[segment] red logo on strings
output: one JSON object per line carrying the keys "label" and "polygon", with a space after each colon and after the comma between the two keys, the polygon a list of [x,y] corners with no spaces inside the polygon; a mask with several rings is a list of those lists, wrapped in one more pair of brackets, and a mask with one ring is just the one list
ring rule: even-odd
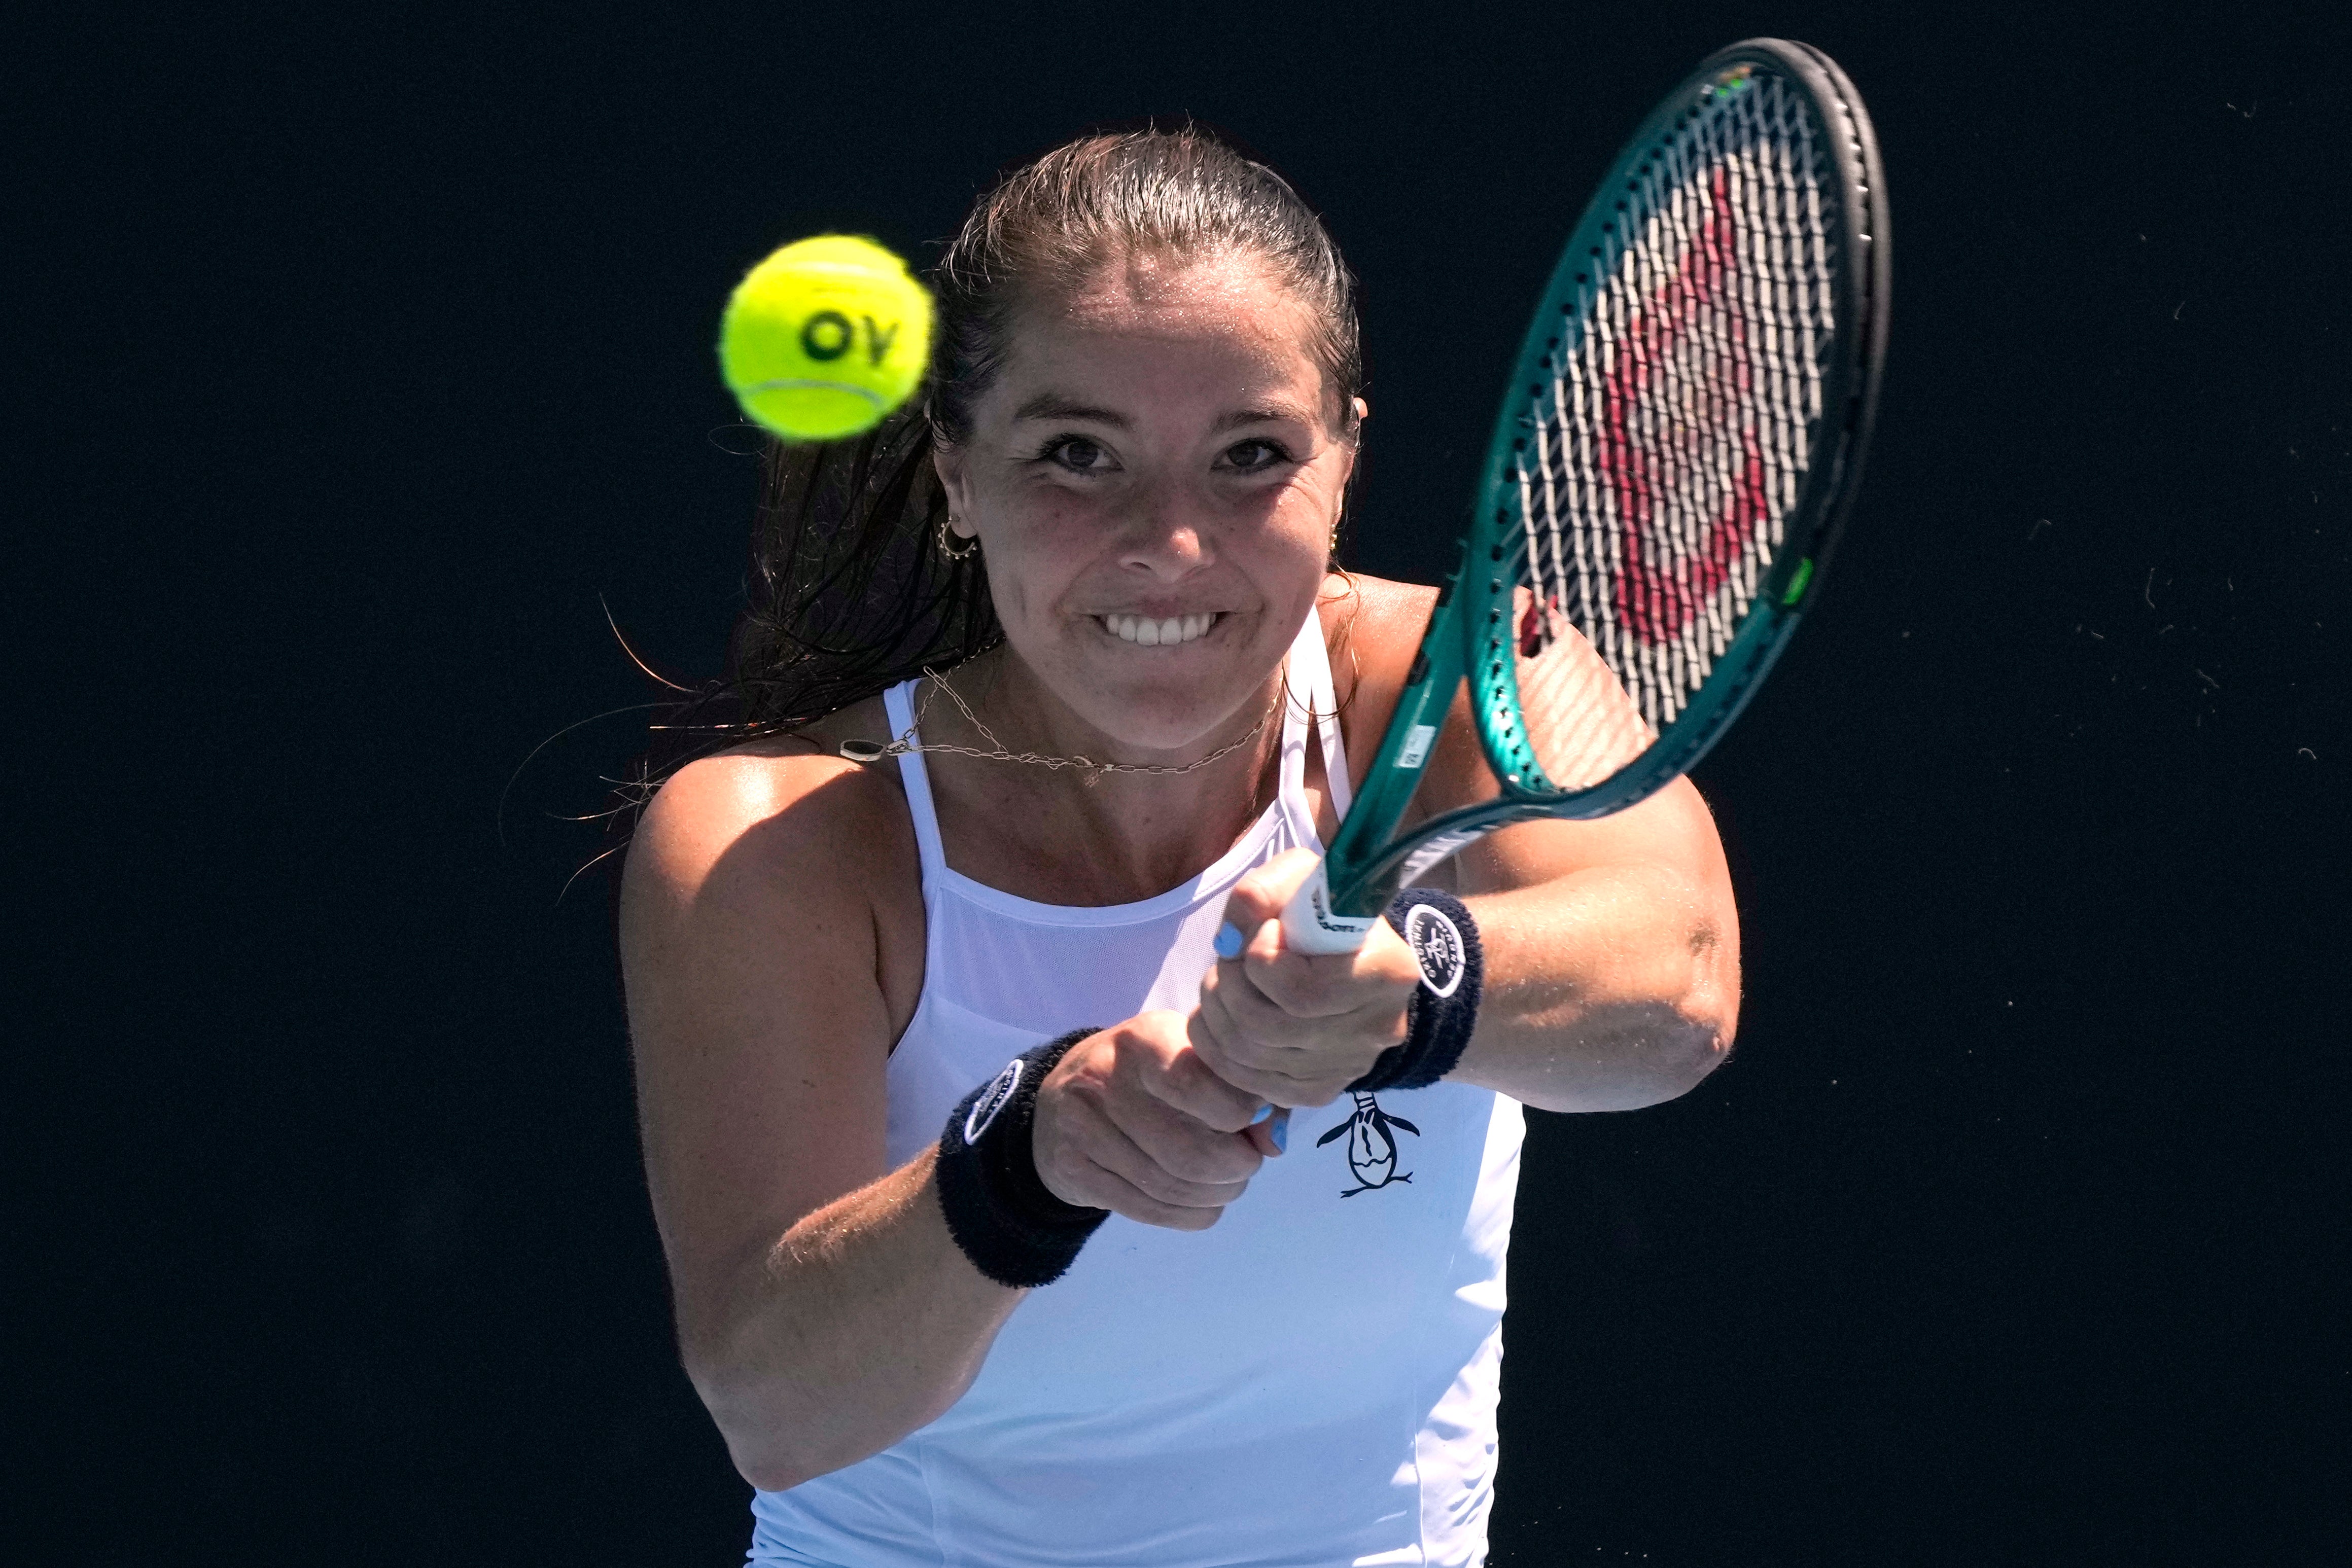
{"label": "red logo on strings", "polygon": [[1696,538],[1674,539],[1662,529],[1659,509],[1679,498],[1685,512],[1706,491],[1707,472],[1699,465],[1712,455],[1695,449],[1696,434],[1659,429],[1645,442],[1628,422],[1667,373],[1667,360],[1688,345],[1709,356],[1711,375],[1684,378],[1695,394],[1745,408],[1754,386],[1745,318],[1735,299],[1720,318],[1724,337],[1712,344],[1693,338],[1701,315],[1736,288],[1735,231],[1723,165],[1711,176],[1704,220],[1674,273],[1628,323],[1601,385],[1602,424],[1596,458],[1622,526],[1623,568],[1613,587],[1617,617],[1638,638],[1654,644],[1674,641],[1703,612],[1769,517],[1764,466],[1751,421],[1741,421],[1742,461],[1727,497],[1696,527]]}

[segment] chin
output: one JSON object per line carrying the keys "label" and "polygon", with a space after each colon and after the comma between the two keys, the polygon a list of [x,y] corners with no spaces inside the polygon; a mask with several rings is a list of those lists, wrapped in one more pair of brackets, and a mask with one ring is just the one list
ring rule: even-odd
{"label": "chin", "polygon": [[1266,620],[1257,613],[1215,614],[1213,624],[1176,643],[1145,643],[1118,634],[1100,616],[1087,615],[1054,628],[1050,667],[1055,674],[1050,684],[1070,708],[1124,749],[1191,761],[1240,711],[1261,701],[1266,679],[1278,665],[1287,644],[1261,648]]}
{"label": "chin", "polygon": [[1207,693],[1220,683],[1196,681],[1172,686],[1163,680],[1113,685],[1089,702],[1088,720],[1123,746],[1151,752],[1187,753],[1198,749],[1248,696],[1244,693],[1234,703],[1220,703]]}

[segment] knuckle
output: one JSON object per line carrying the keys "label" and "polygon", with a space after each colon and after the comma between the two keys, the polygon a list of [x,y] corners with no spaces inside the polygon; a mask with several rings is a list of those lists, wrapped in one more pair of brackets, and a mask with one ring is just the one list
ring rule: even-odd
{"label": "knuckle", "polygon": [[1217,1179],[1208,1174],[1213,1163],[1208,1152],[1192,1140],[1177,1140],[1164,1147],[1146,1151],[1152,1160],[1152,1174],[1166,1183],[1191,1185]]}
{"label": "knuckle", "polygon": [[1163,1171],[1138,1172],[1130,1179],[1137,1189],[1156,1203],[1172,1208],[1190,1207],[1184,1203],[1181,1186]]}
{"label": "knuckle", "polygon": [[1190,1228],[1183,1221],[1182,1211],[1158,1202],[1139,1192],[1123,1197],[1114,1207],[1116,1212],[1138,1222],[1167,1228]]}
{"label": "knuckle", "polygon": [[1234,988],[1229,1005],[1233,1016],[1245,1030],[1262,1030],[1286,1019],[1290,1014],[1265,986],[1255,984],[1247,988]]}
{"label": "knuckle", "polygon": [[1236,1093],[1235,1125],[1227,1131],[1240,1131],[1255,1115],[1258,1103],[1272,1098],[1270,1092],[1283,1087],[1280,1076],[1267,1072],[1256,1060],[1235,1058],[1225,1081]]}
{"label": "knuckle", "polygon": [[1186,1175],[1163,1164],[1156,1164],[1142,1173],[1137,1184],[1158,1200],[1174,1205],[1184,1206],[1192,1196],[1192,1180]]}
{"label": "knuckle", "polygon": [[1254,1151],[1247,1151],[1230,1134],[1221,1134],[1216,1146],[1188,1151],[1170,1173],[1186,1184],[1199,1187],[1221,1186],[1246,1177],[1255,1170],[1258,1159]]}

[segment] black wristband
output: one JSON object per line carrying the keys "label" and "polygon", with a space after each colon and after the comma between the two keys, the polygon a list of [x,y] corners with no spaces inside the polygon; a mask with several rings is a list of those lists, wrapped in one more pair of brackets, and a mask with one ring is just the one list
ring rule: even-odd
{"label": "black wristband", "polygon": [[1385,917],[1412,948],[1423,978],[1408,1006],[1406,1040],[1382,1052],[1366,1075],[1349,1086],[1351,1092],[1419,1088],[1437,1082],[1457,1064],[1474,1032],[1483,983],[1483,954],[1475,922],[1461,901],[1438,890],[1416,887],[1401,891],[1387,907]]}
{"label": "black wristband", "polygon": [[997,1077],[971,1092],[951,1113],[939,1145],[935,1178],[947,1225],[958,1245],[985,1276],[1015,1289],[1042,1286],[1062,1277],[1109,1210],[1067,1204],[1046,1188],[1035,1167],[1032,1138],[1036,1095],[1043,1081],[1070,1048],[1097,1030],[1082,1028],[1013,1059]]}

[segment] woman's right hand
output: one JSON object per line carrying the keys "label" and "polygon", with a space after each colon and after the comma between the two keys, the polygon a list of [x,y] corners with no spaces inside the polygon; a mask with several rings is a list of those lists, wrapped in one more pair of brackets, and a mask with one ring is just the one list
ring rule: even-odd
{"label": "woman's right hand", "polygon": [[1155,1010],[1081,1040],[1064,1056],[1039,1091],[1033,1126],[1033,1147],[1037,1171],[1049,1190],[1070,1204],[1109,1209],[1139,1222],[1183,1230],[1205,1230],[1243,1191],[1265,1157],[1280,1152],[1262,1114],[1266,1103],[1220,1080],[1189,1045],[1185,1015]]}

